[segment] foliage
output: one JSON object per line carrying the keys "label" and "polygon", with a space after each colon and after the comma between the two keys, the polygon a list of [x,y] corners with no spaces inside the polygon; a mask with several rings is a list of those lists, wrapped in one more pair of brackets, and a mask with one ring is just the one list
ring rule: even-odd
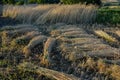
{"label": "foliage", "polygon": [[31,4],[36,3],[36,0],[28,0],[28,3],[30,4],[33,3]]}
{"label": "foliage", "polygon": [[99,9],[97,14],[97,18],[96,18],[98,23],[106,23],[104,24],[108,23],[115,24],[119,24],[120,22],[120,9],[115,8],[117,9],[104,9],[106,8],[101,9],[103,8]]}
{"label": "foliage", "polygon": [[61,1],[59,0],[45,0],[45,3],[49,3],[50,4],[55,3],[59,3]]}
{"label": "foliage", "polygon": [[65,4],[74,4],[79,3],[92,4],[96,4],[100,5],[101,4],[101,0],[61,0],[61,2],[63,2]]}
{"label": "foliage", "polygon": [[37,0],[36,2],[39,4],[44,4],[45,2],[45,0]]}
{"label": "foliage", "polygon": [[23,5],[24,3],[24,1],[20,1],[16,2],[16,5]]}
{"label": "foliage", "polygon": [[28,0],[28,3],[35,3],[39,4],[50,3],[48,4],[55,3],[59,3],[61,1],[59,0]]}
{"label": "foliage", "polygon": [[96,4],[100,5],[101,4],[101,0],[85,0],[86,2],[86,4]]}
{"label": "foliage", "polygon": [[101,3],[101,1],[99,0],[18,0],[20,1],[12,0],[2,0],[3,2],[3,4],[15,4],[20,5],[25,3],[30,4],[46,4],[44,3],[49,4],[57,3],[61,2],[65,4],[74,4],[81,3],[92,4],[96,4],[100,5]]}
{"label": "foliage", "polygon": [[3,2],[3,4],[15,4],[15,0],[2,0]]}
{"label": "foliage", "polygon": [[61,2],[63,2],[65,4],[72,4],[81,3],[79,2],[83,3],[85,1],[83,0],[61,0]]}

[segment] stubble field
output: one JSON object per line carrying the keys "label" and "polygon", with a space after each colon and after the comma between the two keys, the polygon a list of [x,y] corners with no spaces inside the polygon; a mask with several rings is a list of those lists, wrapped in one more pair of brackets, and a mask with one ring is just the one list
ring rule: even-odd
{"label": "stubble field", "polygon": [[2,15],[0,21],[0,63],[0,79],[3,80],[15,80],[19,79],[24,80],[119,80],[120,78],[120,27],[117,25],[115,26],[108,24],[109,25],[99,24],[96,21],[97,11],[98,7],[91,5],[83,5],[78,4],[74,5],[34,5],[18,6],[6,5],[1,7]]}

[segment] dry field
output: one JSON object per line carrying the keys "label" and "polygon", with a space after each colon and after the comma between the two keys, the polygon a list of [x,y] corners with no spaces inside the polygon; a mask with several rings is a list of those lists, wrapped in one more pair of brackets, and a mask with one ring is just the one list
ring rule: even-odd
{"label": "dry field", "polygon": [[[96,29],[92,28],[88,30],[87,29],[87,28],[92,26],[77,25],[70,25],[62,24],[58,23],[60,24],[56,24],[48,26],[45,25],[41,27],[42,26],[36,27],[31,25],[27,25],[9,26],[1,28],[1,33],[0,31],[1,37],[1,50],[0,48],[1,55],[0,53],[1,61],[1,68],[3,68],[11,66],[16,66],[20,68],[22,64],[22,70],[35,71],[46,76],[51,76],[55,79],[60,80],[63,78],[63,80],[76,80],[80,78],[84,80],[85,79],[94,80],[98,79],[99,80],[120,79],[119,75],[120,75],[119,71],[120,67],[119,68],[120,62],[120,46],[119,48],[120,42],[120,30],[118,29],[112,28]],[[44,68],[48,68],[50,69],[59,71],[60,72],[52,71]],[[35,69],[35,65],[40,67]],[[70,76],[70,74],[74,75],[75,76]],[[60,73],[63,72],[67,74]],[[96,26],[94,25],[93,25],[94,28]],[[32,67],[33,65],[33,69],[31,69]],[[43,69],[43,71],[40,70]],[[58,74],[56,75],[53,74]]]}
{"label": "dry field", "polygon": [[84,6],[86,5],[77,4],[75,5],[33,5],[27,6],[29,5],[25,6],[17,6],[7,5],[3,6],[3,16],[6,17],[14,18],[15,19],[22,22],[23,23],[42,24],[51,23],[61,23],[76,24],[80,23],[84,24],[93,23],[95,20],[96,15],[96,11],[97,7],[92,5]]}
{"label": "dry field", "polygon": [[3,9],[3,13],[2,17],[8,17],[17,21],[20,21],[21,24],[14,23],[14,26],[9,25],[0,28],[0,80],[18,80],[16,79],[25,80],[120,80],[120,27],[115,27],[99,24],[93,24],[95,19],[97,7],[90,5],[87,6],[78,4],[80,5],[41,5],[19,6],[5,5]]}

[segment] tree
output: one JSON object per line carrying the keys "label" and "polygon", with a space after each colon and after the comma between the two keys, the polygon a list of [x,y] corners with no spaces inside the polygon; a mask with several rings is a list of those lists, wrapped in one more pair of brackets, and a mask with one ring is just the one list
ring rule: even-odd
{"label": "tree", "polygon": [[15,4],[15,0],[2,0],[3,4]]}
{"label": "tree", "polygon": [[8,4],[15,4],[15,0],[8,0]]}

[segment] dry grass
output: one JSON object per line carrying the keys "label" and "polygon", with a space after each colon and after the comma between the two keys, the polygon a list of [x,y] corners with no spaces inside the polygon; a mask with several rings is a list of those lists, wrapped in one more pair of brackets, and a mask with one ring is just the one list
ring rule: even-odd
{"label": "dry grass", "polygon": [[37,45],[41,43],[45,43],[43,42],[46,41],[47,37],[45,36],[40,36],[42,35],[34,37],[32,40],[31,39],[28,45],[23,49],[23,53],[25,53],[26,57],[30,55],[32,53],[31,50],[33,48]]}
{"label": "dry grass", "polygon": [[110,42],[118,42],[116,39],[109,35],[105,32],[101,30],[96,30],[95,33],[97,35],[100,37],[101,37]]}
{"label": "dry grass", "polygon": [[44,64],[47,60],[48,63],[52,61],[51,60],[50,57],[55,46],[56,40],[55,38],[48,38],[48,39],[45,44],[44,47],[44,56],[43,60],[44,58],[43,62]]}
{"label": "dry grass", "polygon": [[116,31],[116,33],[120,38],[120,31]]}
{"label": "dry grass", "polygon": [[79,80],[81,79],[74,76],[70,75],[60,72],[48,69],[40,67],[30,63],[23,63],[17,66],[19,67],[17,68],[21,69],[25,71],[34,71],[40,74],[42,74],[47,77],[51,78],[53,80]]}
{"label": "dry grass", "polygon": [[[104,74],[107,76],[103,78],[102,79],[105,80],[109,80],[108,77],[112,76],[112,79],[115,80],[119,80],[120,78],[119,76],[120,74],[119,70],[120,72],[120,66],[116,65],[109,65],[104,62],[104,60],[100,59],[96,61],[91,58],[89,58],[84,62],[82,63],[84,64],[79,64],[78,66],[82,68],[88,68],[85,70],[89,69],[94,70],[93,72],[93,74],[95,70],[96,71],[98,72],[96,74],[100,73],[98,74]],[[97,77],[97,80],[101,80],[101,78],[100,76],[98,79]],[[85,72],[84,74],[86,74]],[[96,77],[95,75],[94,77]]]}
{"label": "dry grass", "polygon": [[36,31],[37,32],[33,31],[32,32],[28,32],[27,34],[20,37],[18,37],[11,42],[12,47],[13,46],[17,46],[18,44],[18,46],[27,44],[33,37],[40,35],[40,33]]}
{"label": "dry grass", "polygon": [[17,6],[5,5],[3,9],[3,16],[6,17],[10,17],[20,21],[23,21],[23,23],[34,23],[38,24],[51,23],[59,23],[57,22],[64,23],[91,23],[95,21],[96,13],[96,8],[97,10],[96,6],[90,5],[86,6],[86,5],[77,4],[75,5],[45,5],[31,6],[33,5],[29,6]]}

